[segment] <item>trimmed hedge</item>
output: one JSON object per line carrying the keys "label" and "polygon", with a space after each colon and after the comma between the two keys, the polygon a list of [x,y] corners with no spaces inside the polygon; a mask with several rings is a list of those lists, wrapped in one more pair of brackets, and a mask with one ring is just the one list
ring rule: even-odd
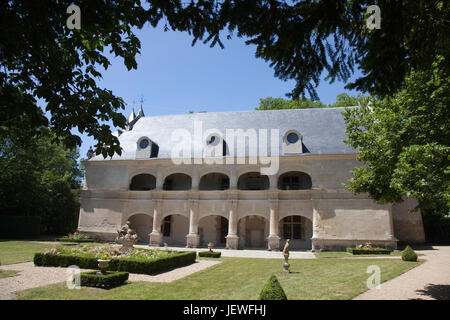
{"label": "trimmed hedge", "polygon": [[259,300],[287,300],[287,297],[278,280],[275,275],[272,275],[266,283],[262,289],[259,296]]}
{"label": "trimmed hedge", "polygon": [[412,248],[408,245],[407,245],[405,249],[402,252],[402,256],[401,256],[403,261],[417,261],[418,256],[417,255]]}
{"label": "trimmed hedge", "polygon": [[388,255],[391,254],[392,250],[381,248],[373,248],[369,249],[357,248],[347,248],[346,251],[354,255],[376,254],[384,254]]}
{"label": "trimmed hedge", "polygon": [[81,286],[96,287],[107,289],[113,288],[121,285],[127,281],[129,277],[129,272],[115,272],[109,271],[104,274],[98,274],[98,271],[93,271],[91,272],[84,272],[80,274]]}
{"label": "trimmed hedge", "polygon": [[41,217],[37,216],[6,216],[0,215],[0,238],[18,239],[29,238],[38,238],[40,235],[41,221]]}
{"label": "trimmed hedge", "polygon": [[95,242],[95,240],[93,239],[76,239],[78,240],[66,238],[57,238],[56,241],[61,242],[65,242],[82,243],[88,243]]}
{"label": "trimmed hedge", "polygon": [[[132,273],[145,274],[153,274],[163,272],[172,269],[190,264],[194,262],[196,258],[196,251],[189,251],[185,252],[181,252],[175,256],[165,257],[147,261],[128,259],[115,258],[111,259],[107,270],[114,271],[124,271]],[[89,257],[81,257],[73,255],[52,254],[36,253],[34,256],[34,264],[37,266],[67,267],[71,265],[76,265],[81,268],[88,269],[98,269],[98,263],[97,258]]]}
{"label": "trimmed hedge", "polygon": [[212,251],[214,252],[206,251],[200,251],[202,252],[198,252],[198,256],[200,257],[204,257],[219,258],[221,257],[221,252],[219,252],[215,251],[217,252]]}

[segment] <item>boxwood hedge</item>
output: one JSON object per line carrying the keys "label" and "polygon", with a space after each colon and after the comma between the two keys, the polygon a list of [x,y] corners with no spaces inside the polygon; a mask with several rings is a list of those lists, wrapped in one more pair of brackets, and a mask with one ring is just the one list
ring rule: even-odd
{"label": "boxwood hedge", "polygon": [[389,255],[392,251],[392,250],[381,248],[365,248],[367,249],[359,248],[347,248],[347,252],[348,252],[354,255],[376,254],[385,254]]}
{"label": "boxwood hedge", "polygon": [[84,272],[80,274],[80,281],[81,286],[97,287],[107,289],[113,288],[122,285],[126,281],[127,281],[129,277],[129,273],[125,272],[107,271],[106,274],[98,274],[96,270],[91,272]]}
{"label": "boxwood hedge", "polygon": [[202,251],[198,252],[198,254],[199,257],[203,257],[220,258],[221,256],[221,252],[217,252],[217,251],[215,252],[206,251]]}
{"label": "boxwood hedge", "polygon": [[[130,273],[147,274],[153,274],[163,272],[172,269],[190,264],[194,262],[196,258],[196,251],[188,251],[186,252],[181,252],[175,255],[167,257],[163,257],[146,261],[120,258],[112,258],[107,269],[110,271],[125,271]],[[98,269],[98,265],[97,258],[91,257],[81,257],[73,255],[56,254],[48,253],[36,253],[34,256],[34,265],[40,266],[67,267],[71,265],[76,265],[81,268],[88,269]]]}

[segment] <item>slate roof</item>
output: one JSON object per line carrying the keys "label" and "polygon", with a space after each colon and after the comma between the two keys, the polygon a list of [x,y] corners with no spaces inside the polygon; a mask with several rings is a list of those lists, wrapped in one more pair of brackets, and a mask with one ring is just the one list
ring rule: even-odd
{"label": "slate roof", "polygon": [[[313,108],[307,109],[272,110],[266,111],[213,112],[175,115],[142,117],[137,121],[132,130],[123,132],[118,138],[123,149],[121,156],[115,155],[111,158],[104,159],[101,155],[94,157],[88,161],[109,160],[136,160],[137,141],[143,136],[147,137],[159,146],[158,160],[171,158],[172,148],[177,145],[180,141],[171,141],[172,132],[178,129],[184,129],[186,133],[194,134],[194,123],[200,120],[204,132],[209,129],[219,130],[224,136],[226,141],[226,129],[240,129],[245,130],[253,128],[257,133],[259,129],[269,129],[268,138],[270,134],[270,129],[279,129],[279,155],[284,156],[282,139],[287,131],[294,129],[301,133],[303,137],[303,151],[305,155],[313,154],[317,155],[336,154],[356,154],[355,150],[342,141],[346,137],[344,118],[342,114],[343,108]],[[267,149],[270,156],[270,138],[269,137]],[[204,140],[202,147],[207,146]],[[190,146],[194,149],[194,141]],[[249,151],[246,147],[247,156]]]}

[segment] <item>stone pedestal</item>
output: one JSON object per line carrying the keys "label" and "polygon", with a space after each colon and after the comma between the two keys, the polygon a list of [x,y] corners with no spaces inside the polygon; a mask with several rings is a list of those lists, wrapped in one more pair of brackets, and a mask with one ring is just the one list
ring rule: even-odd
{"label": "stone pedestal", "polygon": [[290,273],[290,269],[289,271],[290,265],[288,261],[289,255],[289,254],[284,254],[285,263],[283,265],[284,270],[282,270],[286,273]]}
{"label": "stone pedestal", "polygon": [[239,236],[235,235],[227,235],[226,238],[226,248],[229,249],[238,249],[239,240]]}
{"label": "stone pedestal", "polygon": [[162,244],[162,240],[163,236],[161,232],[153,232],[149,234],[150,237],[149,246],[161,246]]}
{"label": "stone pedestal", "polygon": [[200,236],[197,234],[188,234],[186,237],[186,247],[189,248],[196,248],[199,246],[200,240]]}
{"label": "stone pedestal", "polygon": [[269,235],[267,239],[268,241],[268,250],[271,251],[279,251],[280,249],[280,237],[276,235]]}

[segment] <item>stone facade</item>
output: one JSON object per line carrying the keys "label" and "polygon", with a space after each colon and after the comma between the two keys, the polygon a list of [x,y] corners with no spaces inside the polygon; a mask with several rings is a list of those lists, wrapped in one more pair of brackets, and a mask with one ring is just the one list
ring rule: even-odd
{"label": "stone facade", "polygon": [[[256,172],[259,168],[254,165],[221,165],[215,166],[193,165],[174,165],[170,160],[156,159],[149,161],[138,160],[86,162],[86,185],[82,191],[79,230],[109,241],[116,235],[116,229],[129,220],[142,239],[153,245],[161,245],[165,242],[174,245],[186,245],[190,247],[205,246],[210,241],[228,248],[262,247],[278,251],[284,243],[281,225],[283,218],[301,215],[304,238],[291,242],[292,249],[341,249],[368,241],[384,247],[395,248],[397,240],[409,242],[423,242],[424,238],[420,213],[407,213],[415,204],[407,201],[401,205],[378,205],[364,195],[354,195],[343,188],[341,183],[350,177],[350,170],[358,165],[354,155],[312,155],[301,157],[281,157],[279,173],[269,177],[270,187],[265,190],[238,190],[237,185],[240,176],[248,172]],[[306,172],[312,179],[312,188],[307,190],[278,190],[278,179],[284,172]],[[228,190],[199,190],[198,186],[202,176],[211,173],[221,173],[229,177],[230,184]],[[174,173],[184,173],[192,178],[191,190],[171,191],[163,190],[164,179]],[[129,187],[132,177],[145,173],[156,177],[155,189],[147,191],[130,191]],[[170,226],[172,234],[162,236],[161,226],[167,216],[171,216]],[[221,216],[227,220],[227,235],[221,239]]]}

